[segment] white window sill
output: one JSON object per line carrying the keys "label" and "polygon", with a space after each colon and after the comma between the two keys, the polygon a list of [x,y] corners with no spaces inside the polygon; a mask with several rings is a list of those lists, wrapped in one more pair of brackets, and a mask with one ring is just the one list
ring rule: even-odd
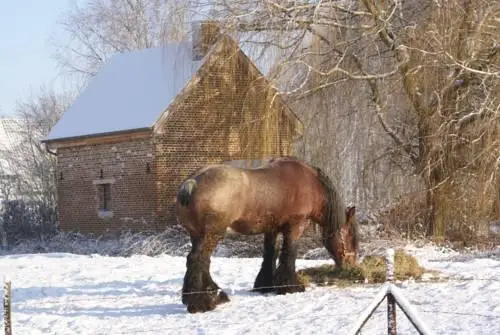
{"label": "white window sill", "polygon": [[93,184],[95,185],[108,184],[114,184],[115,182],[115,178],[102,178],[104,179],[99,179],[93,180]]}
{"label": "white window sill", "polygon": [[98,217],[101,218],[112,218],[113,216],[113,211],[99,210],[98,211]]}

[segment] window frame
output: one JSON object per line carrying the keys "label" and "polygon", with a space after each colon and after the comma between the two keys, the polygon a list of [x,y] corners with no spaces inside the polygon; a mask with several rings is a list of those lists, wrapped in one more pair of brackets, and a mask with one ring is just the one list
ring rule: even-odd
{"label": "window frame", "polygon": [[106,218],[113,217],[113,208],[112,206],[113,202],[112,191],[115,180],[114,178],[102,178],[104,179],[99,179],[92,181],[96,189],[96,207],[98,216],[102,218]]}

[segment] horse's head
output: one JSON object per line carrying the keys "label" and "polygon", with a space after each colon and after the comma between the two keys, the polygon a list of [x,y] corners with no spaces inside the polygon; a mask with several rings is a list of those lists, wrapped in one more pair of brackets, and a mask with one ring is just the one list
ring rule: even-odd
{"label": "horse's head", "polygon": [[343,247],[343,255],[344,257],[343,262],[351,266],[355,265],[357,261],[359,249],[359,239],[357,226],[355,214],[355,206],[351,206],[346,211],[346,221],[345,225],[341,228],[340,232],[341,238],[341,243]]}
{"label": "horse's head", "polygon": [[345,224],[340,227],[338,231],[324,240],[325,246],[331,253],[335,262],[338,267],[355,266],[357,261],[359,249],[359,239],[355,215],[355,207],[353,206],[346,209],[345,213],[346,217]]}

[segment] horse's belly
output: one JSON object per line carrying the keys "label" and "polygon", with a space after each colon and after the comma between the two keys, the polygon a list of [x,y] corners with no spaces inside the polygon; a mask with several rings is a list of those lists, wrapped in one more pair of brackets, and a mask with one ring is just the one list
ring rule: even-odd
{"label": "horse's belly", "polygon": [[238,221],[234,221],[228,228],[227,231],[230,233],[234,233],[234,232],[245,235],[251,235],[260,234],[265,232],[267,227],[265,224],[258,221],[240,220],[236,220]]}

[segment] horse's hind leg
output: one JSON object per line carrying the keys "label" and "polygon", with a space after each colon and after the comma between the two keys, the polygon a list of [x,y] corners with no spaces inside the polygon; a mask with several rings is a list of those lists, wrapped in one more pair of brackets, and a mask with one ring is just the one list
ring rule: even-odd
{"label": "horse's hind leg", "polygon": [[264,245],[263,260],[261,268],[258,274],[254,283],[254,291],[262,293],[265,293],[273,291],[273,275],[276,268],[276,262],[278,254],[277,249],[276,240],[277,242],[277,232],[270,232],[264,234]]}
{"label": "horse's hind leg", "polygon": [[302,221],[298,224],[293,225],[289,224],[283,232],[283,247],[282,247],[279,259],[279,265],[274,274],[273,283],[275,287],[274,291],[278,294],[294,293],[299,292],[305,292],[305,287],[298,277],[295,270],[295,265],[297,254],[297,248],[296,241],[301,235],[308,223],[307,221]]}
{"label": "horse's hind leg", "polygon": [[217,292],[216,305],[217,305],[231,301],[230,300],[228,296],[227,293],[220,289],[220,288],[213,280],[210,274],[210,257],[208,260],[208,266],[205,267],[203,274],[203,278],[204,282],[211,291]]}
{"label": "horse's hind leg", "polygon": [[188,312],[192,313],[209,311],[214,309],[218,304],[229,301],[227,294],[219,289],[217,285],[210,276],[210,258],[218,242],[223,238],[224,234],[209,233],[201,237],[192,238],[192,249],[187,258],[186,271],[182,293],[182,301],[187,307]]}

